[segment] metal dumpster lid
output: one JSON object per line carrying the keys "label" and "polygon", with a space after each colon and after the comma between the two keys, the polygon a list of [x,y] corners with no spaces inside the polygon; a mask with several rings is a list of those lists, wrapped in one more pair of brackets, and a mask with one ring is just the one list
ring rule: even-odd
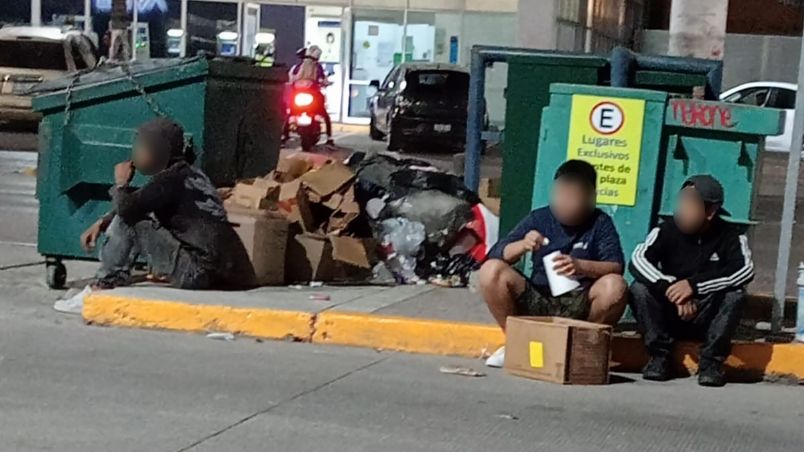
{"label": "metal dumpster lid", "polygon": [[[122,65],[118,64],[104,64],[93,69],[63,76],[59,78],[41,83],[31,90],[31,94],[40,95],[65,90],[72,84],[74,90],[102,83],[115,81],[127,77]],[[201,58],[192,58],[190,59],[156,59],[144,61],[135,61],[128,65],[130,73],[136,76],[177,68],[181,66],[190,66]]]}
{"label": "metal dumpster lid", "polygon": [[146,88],[165,83],[171,83],[206,76],[250,80],[271,81],[282,83],[287,82],[287,72],[284,67],[264,68],[255,67],[250,61],[224,58],[208,59],[204,56],[183,59],[155,59],[133,62],[126,66],[118,64],[106,64],[87,71],[70,74],[57,79],[41,83],[30,91],[35,97],[33,101],[33,108],[38,111],[56,108],[63,108],[67,100],[67,89],[71,91],[72,102],[102,98],[136,90],[135,86],[129,81],[129,73],[135,78],[138,84]]}

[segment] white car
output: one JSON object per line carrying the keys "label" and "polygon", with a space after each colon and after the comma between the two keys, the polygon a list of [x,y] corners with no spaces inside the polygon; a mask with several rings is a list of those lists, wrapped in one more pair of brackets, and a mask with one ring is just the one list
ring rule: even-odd
{"label": "white car", "polygon": [[79,31],[65,30],[58,27],[44,27],[10,26],[0,28],[0,123],[38,123],[40,115],[32,111],[30,90],[40,82],[61,77],[70,72],[95,66],[96,62],[95,47],[90,38]]}
{"label": "white car", "polygon": [[784,130],[783,134],[766,138],[766,150],[776,152],[789,152],[791,145],[797,88],[796,84],[782,82],[764,81],[757,81],[743,84],[723,92],[719,98],[723,101],[755,106],[775,108],[785,110],[786,114]]}

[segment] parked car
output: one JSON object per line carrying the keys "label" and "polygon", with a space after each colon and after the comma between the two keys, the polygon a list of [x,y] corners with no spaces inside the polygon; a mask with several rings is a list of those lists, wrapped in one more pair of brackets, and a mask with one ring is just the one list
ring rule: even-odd
{"label": "parked car", "polygon": [[785,125],[783,134],[775,136],[769,136],[766,140],[766,150],[776,152],[789,152],[791,145],[793,125],[795,113],[795,104],[797,89],[797,84],[768,81],[758,81],[743,84],[723,92],[720,97],[722,101],[762,107],[767,107],[781,109],[786,111]]}
{"label": "parked car", "polygon": [[388,139],[388,150],[404,150],[419,146],[438,147],[452,151],[461,150],[465,147],[469,81],[469,72],[460,66],[449,64],[419,63],[403,63],[394,68],[381,84],[379,80],[372,81],[370,85],[377,89],[377,93],[370,99],[370,137],[376,140]]}
{"label": "parked car", "polygon": [[72,71],[94,66],[96,61],[96,47],[89,38],[81,32],[62,29],[58,27],[0,27],[0,122],[33,124],[38,123],[40,116],[31,110],[31,97],[29,93],[33,87],[43,81],[58,78]]}

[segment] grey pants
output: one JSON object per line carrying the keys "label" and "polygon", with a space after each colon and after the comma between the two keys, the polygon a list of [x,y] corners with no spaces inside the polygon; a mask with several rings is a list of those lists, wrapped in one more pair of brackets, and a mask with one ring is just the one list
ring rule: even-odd
{"label": "grey pants", "polygon": [[131,284],[131,269],[139,258],[145,259],[152,274],[162,277],[167,277],[172,286],[189,289],[205,289],[210,287],[210,279],[208,273],[202,270],[194,256],[182,247],[181,243],[167,230],[151,219],[143,220],[132,226],[126,223],[116,216],[107,229],[100,251],[101,266],[97,274],[99,285],[113,287]]}

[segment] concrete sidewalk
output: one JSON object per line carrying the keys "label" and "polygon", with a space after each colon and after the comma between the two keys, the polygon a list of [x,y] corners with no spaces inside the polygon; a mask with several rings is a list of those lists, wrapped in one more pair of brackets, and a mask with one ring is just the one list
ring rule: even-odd
{"label": "concrete sidewalk", "polygon": [[[427,285],[419,286],[284,287],[262,288],[245,292],[185,291],[152,285],[141,285],[95,293],[86,299],[83,314],[85,321],[91,324],[200,333],[223,332],[259,338],[366,347],[375,349],[470,357],[486,356],[504,343],[504,335],[492,321],[481,298],[465,289],[445,289]],[[727,364],[734,378],[752,380],[772,375],[804,379],[804,345],[745,342],[736,344]],[[646,358],[640,339],[633,332],[616,335],[611,358],[619,371],[639,371]],[[678,367],[693,372],[697,365],[697,345],[683,342],[677,348]]]}

